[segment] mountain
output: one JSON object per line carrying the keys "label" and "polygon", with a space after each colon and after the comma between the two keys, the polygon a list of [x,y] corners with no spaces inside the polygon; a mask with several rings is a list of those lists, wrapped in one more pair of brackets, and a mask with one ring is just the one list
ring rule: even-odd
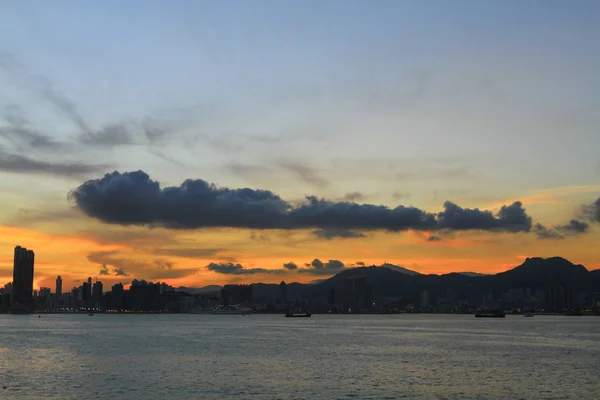
{"label": "mountain", "polygon": [[192,294],[205,294],[219,292],[221,288],[221,286],[217,285],[210,285],[203,287],[199,288],[187,287],[179,287],[175,288],[176,291],[189,293]]}
{"label": "mountain", "polygon": [[489,276],[489,274],[478,273],[474,272],[458,272],[458,274],[459,274],[472,277],[478,277]]}
{"label": "mountain", "polygon": [[[567,283],[575,290],[596,291],[600,288],[600,271],[589,272],[586,268],[559,257],[550,258],[529,258],[522,264],[510,270],[493,275],[487,275],[472,273],[453,273],[438,275],[425,275],[389,264],[381,266],[360,267],[347,269],[317,284],[307,284],[293,283],[287,285],[288,299],[325,298],[333,291],[341,296],[348,288],[348,278],[361,276],[365,279],[375,297],[391,297],[409,299],[418,299],[425,290],[432,299],[449,295],[475,303],[481,300],[484,293],[490,292],[499,296],[511,289],[528,288],[532,290],[543,290],[550,285],[559,285]],[[279,294],[278,284],[254,284],[255,292],[265,299],[275,299]]]}
{"label": "mountain", "polygon": [[415,275],[421,275],[420,273],[415,271],[404,268],[405,267],[398,266],[391,264],[386,263],[382,265],[381,266],[381,267],[390,269],[391,270],[414,276]]}

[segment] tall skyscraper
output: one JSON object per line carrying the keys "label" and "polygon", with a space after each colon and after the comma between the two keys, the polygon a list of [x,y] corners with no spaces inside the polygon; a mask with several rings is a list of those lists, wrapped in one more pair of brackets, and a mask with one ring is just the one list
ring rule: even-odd
{"label": "tall skyscraper", "polygon": [[33,311],[33,290],[34,268],[34,252],[20,246],[16,246],[14,250],[13,284],[11,303],[11,313],[29,313]]}
{"label": "tall skyscraper", "polygon": [[62,296],[62,279],[60,275],[59,275],[56,280],[56,288],[55,292],[58,299],[59,298]]}

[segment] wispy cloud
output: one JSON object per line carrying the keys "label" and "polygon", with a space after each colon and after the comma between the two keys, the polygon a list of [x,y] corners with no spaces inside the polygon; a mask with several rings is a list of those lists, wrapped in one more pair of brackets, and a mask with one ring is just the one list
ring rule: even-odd
{"label": "wispy cloud", "polygon": [[109,165],[92,165],[84,163],[65,163],[36,160],[25,156],[7,153],[0,148],[0,170],[11,173],[38,174],[52,175],[73,178],[84,178],[91,174],[96,174],[111,168]]}
{"label": "wispy cloud", "polygon": [[322,188],[329,186],[330,182],[326,179],[320,176],[317,171],[312,168],[305,165],[294,163],[289,162],[285,162],[280,164],[283,168],[291,172],[303,181],[315,186]]}

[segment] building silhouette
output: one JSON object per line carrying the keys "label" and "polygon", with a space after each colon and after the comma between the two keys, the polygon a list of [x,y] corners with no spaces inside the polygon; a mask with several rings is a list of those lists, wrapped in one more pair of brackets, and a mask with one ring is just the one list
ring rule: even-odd
{"label": "building silhouette", "polygon": [[346,285],[347,283],[346,291],[345,308],[353,312],[365,311],[372,307],[371,294],[371,290],[369,284],[367,286],[366,277],[362,276],[352,276],[347,278]]}
{"label": "building silhouette", "polygon": [[33,310],[33,290],[34,268],[34,252],[20,246],[16,246],[14,250],[13,283],[10,309],[12,313],[31,313]]}
{"label": "building silhouette", "polygon": [[251,285],[243,284],[229,284],[225,285],[221,291],[221,301],[223,305],[234,304],[247,304],[252,302],[253,298],[253,290]]}
{"label": "building silhouette", "polygon": [[58,299],[59,298],[62,296],[62,279],[60,275],[58,275],[56,279],[56,284],[55,293]]}

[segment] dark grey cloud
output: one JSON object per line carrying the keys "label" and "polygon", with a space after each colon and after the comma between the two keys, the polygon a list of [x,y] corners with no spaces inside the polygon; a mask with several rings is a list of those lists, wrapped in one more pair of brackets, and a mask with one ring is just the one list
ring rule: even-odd
{"label": "dark grey cloud", "polygon": [[327,228],[325,229],[319,229],[312,232],[315,236],[321,239],[330,240],[337,238],[362,238],[366,236],[360,232],[357,232],[349,229],[341,228]]}
{"label": "dark grey cloud", "polygon": [[69,195],[87,215],[95,217],[105,222],[127,225],[161,225],[174,228],[190,229],[202,227],[232,227],[265,228],[282,227],[283,217],[291,206],[272,192],[263,190],[218,188],[202,180],[187,180],[179,187],[169,187],[161,189],[158,182],[152,181],[146,173],[138,171],[121,174],[117,172],[106,174],[102,179],[87,181]]}
{"label": "dark grey cloud", "polygon": [[569,223],[567,224],[555,227],[557,230],[568,233],[586,233],[589,228],[589,224],[586,223],[575,219],[571,219]]}
{"label": "dark grey cloud", "polygon": [[285,169],[295,174],[299,178],[304,181],[308,183],[321,188],[329,186],[330,182],[326,179],[322,177],[313,169],[305,165],[292,163],[287,162],[280,165]]}
{"label": "dark grey cloud", "polygon": [[435,216],[417,208],[401,206],[394,208],[389,208],[385,206],[368,204],[360,204],[349,202],[333,202],[308,195],[307,202],[292,209],[286,215],[286,224],[292,227],[301,228],[314,227],[324,229],[342,229],[357,230],[386,229],[392,231],[400,231],[410,229],[419,229],[423,230],[434,229],[436,225]]}
{"label": "dark grey cloud", "polygon": [[509,206],[503,206],[495,216],[489,211],[484,211],[477,209],[469,209],[463,208],[447,200],[444,204],[444,211],[438,214],[438,228],[453,230],[484,230],[514,232],[527,232],[531,230],[532,224],[532,219],[526,213],[521,202],[517,201]]}
{"label": "dark grey cloud", "polygon": [[243,275],[266,274],[279,274],[284,273],[288,271],[287,269],[275,269],[253,268],[244,268],[241,264],[227,263],[211,263],[204,267],[208,270],[221,274],[234,275]]}
{"label": "dark grey cloud", "polygon": [[336,274],[342,271],[346,268],[343,262],[336,260],[330,260],[325,263],[318,259],[314,259],[310,264],[308,268],[299,269],[298,272],[302,274],[317,275],[329,275]]}
{"label": "dark grey cloud", "polygon": [[427,238],[427,241],[434,242],[442,241],[443,240],[440,236],[434,235],[432,235]]}
{"label": "dark grey cloud", "polygon": [[81,178],[87,175],[94,174],[104,171],[111,167],[107,165],[94,165],[83,163],[65,163],[36,160],[25,156],[7,153],[0,148],[0,170],[12,173],[35,174],[41,174],[75,178]]}
{"label": "dark grey cloud", "polygon": [[537,223],[533,226],[533,230],[536,234],[537,238],[543,240],[550,239],[554,239],[558,240],[563,239],[565,237],[558,232],[554,230],[550,229],[539,223]]}
{"label": "dark grey cloud", "polygon": [[102,265],[102,266],[99,272],[99,275],[109,275],[110,273],[108,267],[106,265]]}
{"label": "dark grey cloud", "polygon": [[99,179],[87,181],[70,193],[69,197],[79,209],[89,216],[104,222],[123,225],[160,226],[177,229],[193,229],[205,227],[235,227],[255,229],[294,229],[315,228],[323,230],[347,230],[356,231],[381,229],[398,232],[409,229],[420,230],[484,230],[513,232],[530,231],[532,223],[531,219],[519,201],[504,207],[495,215],[489,211],[462,208],[451,202],[445,202],[443,212],[435,214],[413,207],[398,206],[394,208],[378,205],[349,202],[334,202],[308,195],[305,202],[296,205],[286,202],[274,193],[266,190],[221,188],[202,180],[187,180],[178,187],[168,187],[162,188],[143,171],[120,173],[115,171]]}
{"label": "dark grey cloud", "polygon": [[356,265],[361,266],[365,266],[365,263],[361,261],[357,261],[356,264]]}
{"label": "dark grey cloud", "polygon": [[285,269],[290,270],[294,270],[298,269],[298,267],[294,262],[290,262],[288,263],[284,263],[283,266]]}

